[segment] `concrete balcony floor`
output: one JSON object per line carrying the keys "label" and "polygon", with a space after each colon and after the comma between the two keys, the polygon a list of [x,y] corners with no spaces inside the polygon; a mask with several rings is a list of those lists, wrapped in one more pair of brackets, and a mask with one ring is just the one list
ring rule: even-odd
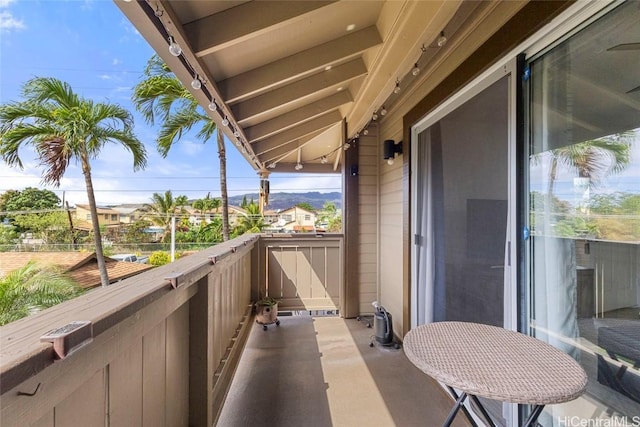
{"label": "concrete balcony floor", "polygon": [[[377,345],[372,349],[369,345],[374,329],[368,328],[364,322],[336,317],[311,317],[306,315],[280,316],[281,326],[269,325],[266,332],[257,324],[253,325],[218,423],[219,426],[277,426],[281,427],[318,426],[423,426],[441,426],[454,402],[439,385],[412,365],[402,351]],[[460,427],[469,425],[460,413],[452,425]]]}

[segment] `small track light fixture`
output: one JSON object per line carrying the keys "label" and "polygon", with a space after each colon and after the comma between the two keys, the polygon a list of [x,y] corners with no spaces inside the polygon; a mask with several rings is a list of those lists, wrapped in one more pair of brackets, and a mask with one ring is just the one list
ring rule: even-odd
{"label": "small track light fixture", "polygon": [[426,51],[427,49],[425,45],[423,44],[421,48],[421,51],[420,56],[414,65],[414,66],[411,71],[411,73],[414,77],[420,74],[421,70],[418,64],[418,62],[419,60]]}
{"label": "small track light fixture", "polygon": [[192,88],[196,90],[197,90],[201,89],[202,83],[199,78],[197,73],[191,83]]}
{"label": "small track light fixture", "polygon": [[222,121],[222,125],[227,126],[229,126],[229,122],[230,123],[227,117],[225,116],[223,120]]}
{"label": "small track light fixture", "polygon": [[301,163],[297,163],[294,168],[297,172],[298,171],[303,169],[303,165]]}
{"label": "small track light fixture", "polygon": [[383,116],[387,114],[387,111],[385,107],[383,105],[380,111],[380,115]]}
{"label": "small track light fixture", "polygon": [[437,39],[437,43],[438,47],[442,47],[446,44],[448,39],[447,38],[445,35],[444,31],[441,31],[439,38]]}
{"label": "small track light fixture", "polygon": [[326,155],[323,155],[320,160],[321,164],[325,164],[328,163],[328,159]]}
{"label": "small track light fixture", "polygon": [[372,116],[372,120],[375,121],[378,119],[378,115],[375,111]]}
{"label": "small track light fixture", "polygon": [[218,107],[214,100],[210,100],[212,101],[208,104],[208,109],[211,111],[216,111]]}
{"label": "small track light fixture", "polygon": [[344,151],[347,151],[351,146],[349,142],[346,142],[343,146]]}
{"label": "small track light fixture", "polygon": [[363,131],[364,136],[365,135],[368,135],[369,133],[368,129],[365,128]]}
{"label": "small track light fixture", "polygon": [[176,57],[180,56],[182,54],[182,50],[180,46],[174,39],[172,36],[168,36],[169,46],[169,50],[170,54]]}
{"label": "small track light fixture", "polygon": [[396,81],[395,87],[393,91],[394,94],[397,94],[401,92],[400,82],[398,78]]}

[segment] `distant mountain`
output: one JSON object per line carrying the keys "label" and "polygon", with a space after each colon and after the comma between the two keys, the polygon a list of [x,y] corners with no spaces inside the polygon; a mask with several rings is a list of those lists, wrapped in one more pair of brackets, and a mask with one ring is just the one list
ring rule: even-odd
{"label": "distant mountain", "polygon": [[[308,203],[316,209],[321,209],[325,202],[333,202],[339,210],[342,208],[342,194],[338,192],[323,193],[317,192],[295,193],[278,192],[269,194],[269,202],[268,209],[277,210],[287,209],[296,205],[304,202]],[[237,206],[241,204],[244,196],[249,203],[252,199],[257,203],[259,199],[258,193],[248,193],[250,194],[229,197],[229,204]]]}

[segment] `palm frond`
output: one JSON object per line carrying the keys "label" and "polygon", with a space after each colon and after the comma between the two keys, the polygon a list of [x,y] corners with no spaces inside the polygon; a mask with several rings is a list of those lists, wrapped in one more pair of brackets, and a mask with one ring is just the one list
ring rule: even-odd
{"label": "palm frond", "polygon": [[69,149],[69,145],[61,138],[55,136],[45,141],[41,141],[37,146],[38,157],[40,158],[40,164],[46,168],[43,174],[43,182],[46,184],[52,184],[58,187],[74,153]]}
{"label": "palm frond", "polygon": [[199,117],[195,115],[190,111],[186,110],[181,110],[168,117],[161,127],[157,141],[157,147],[160,154],[164,157],[166,157],[171,147],[176,141],[180,139],[183,133],[188,131],[199,121]]}
{"label": "palm frond", "polygon": [[206,142],[212,138],[215,133],[217,129],[216,123],[207,116],[199,115],[200,119],[203,123],[202,127],[196,136],[200,139]]}
{"label": "palm frond", "polygon": [[22,267],[9,273],[0,279],[0,325],[15,321],[32,313],[52,306],[79,295],[83,292],[69,277],[60,270],[54,267],[39,265],[32,261]]}
{"label": "palm frond", "polygon": [[47,102],[51,101],[67,109],[79,105],[81,102],[79,97],[73,91],[69,84],[55,78],[50,78],[36,77],[26,82],[23,88],[23,96],[37,103]]}

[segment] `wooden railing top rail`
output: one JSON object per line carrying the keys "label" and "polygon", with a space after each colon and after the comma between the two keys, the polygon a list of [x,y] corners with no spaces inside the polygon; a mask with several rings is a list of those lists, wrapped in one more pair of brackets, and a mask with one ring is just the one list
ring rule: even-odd
{"label": "wooden railing top rail", "polygon": [[180,259],[170,264],[156,268],[107,287],[93,290],[79,297],[10,324],[0,327],[0,394],[7,392],[52,364],[56,361],[53,345],[47,342],[41,342],[40,338],[47,332],[77,321],[90,321],[92,325],[91,337],[96,337],[172,291],[175,285],[179,288],[188,287],[210,272],[214,268],[216,263],[228,256],[243,254],[251,249],[260,236],[256,234],[242,236]]}
{"label": "wooden railing top rail", "polygon": [[263,240],[276,239],[284,239],[305,240],[328,239],[341,239],[344,235],[340,233],[268,233],[260,235]]}

